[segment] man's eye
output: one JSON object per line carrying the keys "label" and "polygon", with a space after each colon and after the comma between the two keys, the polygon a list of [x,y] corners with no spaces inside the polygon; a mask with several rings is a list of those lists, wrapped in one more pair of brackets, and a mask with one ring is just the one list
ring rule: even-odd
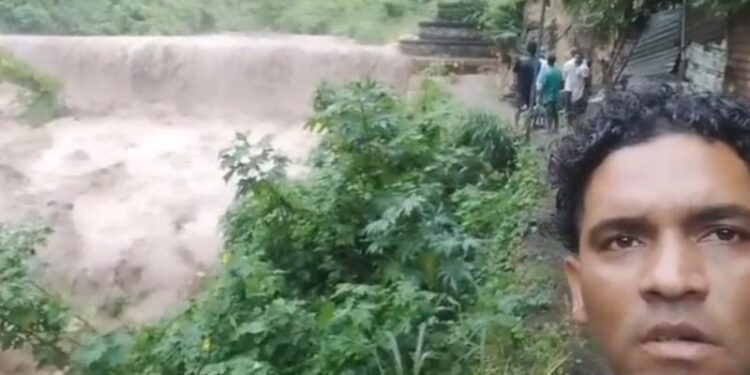
{"label": "man's eye", "polygon": [[720,228],[712,231],[707,234],[700,239],[700,242],[708,242],[729,244],[738,242],[746,240],[748,236],[736,230],[729,228]]}
{"label": "man's eye", "polygon": [[607,241],[603,246],[604,250],[622,250],[637,247],[643,246],[643,243],[634,237],[630,236],[622,235],[613,238]]}

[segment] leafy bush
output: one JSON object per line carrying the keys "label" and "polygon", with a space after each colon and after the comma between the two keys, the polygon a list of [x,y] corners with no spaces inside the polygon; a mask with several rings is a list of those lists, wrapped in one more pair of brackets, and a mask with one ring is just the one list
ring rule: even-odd
{"label": "leafy bush", "polygon": [[[643,1],[623,0],[602,1],[598,0],[564,0],[563,2],[578,18],[580,23],[592,29],[598,37],[610,37],[629,28],[635,27],[642,29],[641,23],[656,11],[682,5],[684,1],[674,0],[647,0]],[[750,5],[750,0],[693,0],[684,3],[691,7],[699,8],[704,11],[711,12],[724,16],[743,9]]]}
{"label": "leafy bush", "polygon": [[61,84],[54,77],[38,72],[25,63],[17,59],[10,54],[0,50],[0,83],[7,81],[21,88],[20,101],[23,107],[22,118],[28,123],[34,126],[43,124],[57,117],[62,109]]}
{"label": "leafy bush", "polygon": [[481,27],[489,37],[505,46],[510,46],[514,45],[519,37],[523,32],[523,9],[525,2],[522,0],[485,0],[485,10],[479,17]]}
{"label": "leafy bush", "polygon": [[[129,34],[179,34],[200,32],[205,31],[215,13],[229,15],[233,5],[231,1],[210,1],[210,9],[204,2],[185,0],[131,1],[109,0],[68,0],[63,2],[54,0],[39,0],[31,2],[20,0],[0,0],[0,31],[7,32],[46,34],[100,35]],[[204,7],[212,10],[207,11]]]}
{"label": "leafy bush", "polygon": [[472,25],[477,25],[475,17],[477,13],[484,11],[485,3],[478,1],[459,1],[455,2],[443,2],[438,5],[437,19],[442,22],[461,23],[466,23]]}
{"label": "leafy bush", "polygon": [[434,0],[259,0],[238,1],[230,0],[127,0],[39,0],[31,2],[23,0],[0,0],[0,32],[85,35],[154,34],[170,35],[228,31],[268,30],[289,32],[344,35],[367,41],[381,41],[391,39],[412,26],[416,26],[415,18],[431,11]]}
{"label": "leafy bush", "polygon": [[[549,308],[551,297],[547,279],[518,247],[542,191],[534,153],[514,145],[494,116],[464,113],[431,84],[412,100],[405,103],[376,82],[364,81],[340,87],[324,86],[318,91],[308,128],[322,136],[309,177],[297,181],[281,177],[286,162],[264,142],[254,143],[242,135],[220,156],[228,178],[238,181],[240,193],[223,221],[226,244],[219,267],[202,290],[187,306],[161,322],[134,330],[124,329],[76,337],[77,344],[61,344],[66,337],[59,332],[71,315],[61,314],[54,325],[32,325],[32,331],[50,339],[22,341],[40,351],[56,346],[64,356],[54,362],[72,374],[160,374],[164,375],[285,374],[507,374],[552,373],[566,358],[566,334],[558,326],[535,323],[531,318]],[[0,283],[0,313],[13,306],[20,289],[10,290]],[[19,252],[19,246],[0,244],[0,254]],[[45,310],[44,300],[34,310]],[[25,269],[24,263],[8,267]]]}
{"label": "leafy bush", "polygon": [[20,227],[12,227],[0,224],[0,301],[0,342],[3,350],[12,349],[20,349],[30,346],[34,349],[34,354],[40,365],[62,366],[68,362],[69,357],[65,347],[66,343],[69,314],[64,304],[57,298],[45,292],[43,288],[36,283],[35,264],[33,257],[35,253],[35,247],[42,243],[49,233],[49,229],[34,226]]}
{"label": "leafy bush", "polygon": [[459,22],[471,25],[482,31],[487,38],[495,42],[503,49],[510,50],[515,48],[519,38],[523,33],[523,10],[525,2],[521,0],[465,0],[441,5],[438,14],[440,21]]}
{"label": "leafy bush", "polygon": [[509,171],[514,167],[515,161],[515,146],[504,128],[497,126],[498,120],[494,115],[481,112],[468,112],[459,123],[452,135],[453,146],[458,147],[472,147],[479,151],[483,161],[487,162],[496,170]]}
{"label": "leafy bush", "polygon": [[[404,33],[415,29],[418,21],[434,17],[439,0],[250,0],[239,2],[232,0],[127,0],[39,0],[31,2],[23,0],[0,0],[0,32],[15,33],[82,35],[158,34],[173,35],[233,31],[241,32],[259,30],[314,34],[329,34],[347,36],[366,42],[380,42],[394,40]],[[522,0],[466,0],[467,8],[443,10],[439,17],[445,20],[467,22],[485,30],[488,36],[509,45],[522,30]]]}

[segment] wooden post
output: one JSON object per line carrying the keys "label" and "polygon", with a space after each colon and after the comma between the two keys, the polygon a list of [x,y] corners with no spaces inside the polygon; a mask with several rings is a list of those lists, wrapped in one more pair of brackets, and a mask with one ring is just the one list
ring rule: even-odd
{"label": "wooden post", "polygon": [[686,60],[687,42],[687,24],[688,2],[687,0],[683,0],[681,7],[681,26],[680,49],[680,64],[678,67],[678,77],[683,80],[686,78],[686,72],[688,64]]}

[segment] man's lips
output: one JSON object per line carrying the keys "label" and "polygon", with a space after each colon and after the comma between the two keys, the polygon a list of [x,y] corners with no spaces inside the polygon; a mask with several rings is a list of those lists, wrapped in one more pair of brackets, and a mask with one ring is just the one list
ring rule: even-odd
{"label": "man's lips", "polygon": [[648,330],[643,340],[645,342],[683,341],[701,343],[711,343],[711,341],[706,333],[694,325],[687,323],[661,323]]}
{"label": "man's lips", "polygon": [[702,359],[718,347],[715,342],[707,333],[696,326],[688,323],[663,323],[655,326],[646,332],[641,342],[643,349],[648,353],[658,358],[671,360],[694,361]]}

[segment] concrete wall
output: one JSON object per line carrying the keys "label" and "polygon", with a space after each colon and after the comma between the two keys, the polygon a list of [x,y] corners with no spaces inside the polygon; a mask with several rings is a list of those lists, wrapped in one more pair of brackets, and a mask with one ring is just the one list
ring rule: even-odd
{"label": "concrete wall", "polygon": [[686,76],[690,89],[697,91],[708,91],[716,93],[721,93],[723,89],[726,67],[728,58],[726,42],[719,45],[715,44],[703,45],[696,43],[692,43],[688,48],[686,52],[687,65]]}

